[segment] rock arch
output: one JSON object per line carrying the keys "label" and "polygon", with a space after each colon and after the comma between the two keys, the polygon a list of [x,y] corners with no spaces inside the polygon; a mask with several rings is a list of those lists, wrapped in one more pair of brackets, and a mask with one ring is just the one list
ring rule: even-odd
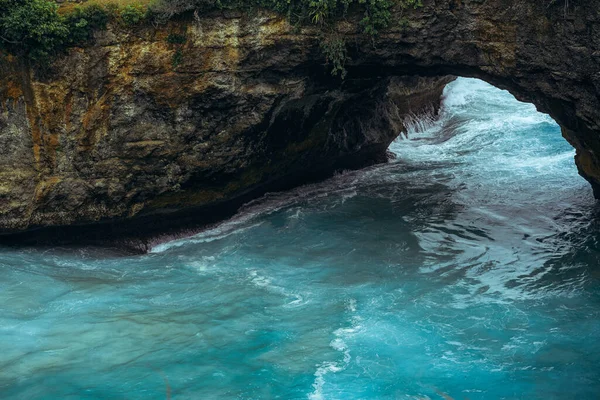
{"label": "rock arch", "polygon": [[[259,12],[249,15],[232,12],[214,14],[199,20],[178,20],[157,28],[145,27],[133,34],[115,25],[97,34],[95,44],[71,52],[54,63],[50,73],[41,74],[8,55],[0,63],[0,228],[4,241],[60,235],[63,231],[66,242],[87,232],[90,237],[140,236],[177,229],[229,214],[243,202],[262,193],[324,176],[341,167],[357,167],[382,160],[389,144],[399,132],[405,116],[437,103],[449,75],[481,78],[550,114],[561,125],[564,136],[577,150],[578,169],[600,197],[600,63],[600,0],[573,2],[567,14],[546,0],[424,0],[424,7],[416,10],[395,10],[390,28],[374,39],[361,34],[359,24],[350,18],[335,25],[337,35],[345,41],[349,54],[345,81],[330,76],[320,51],[321,33],[314,27],[295,27],[279,16]],[[185,45],[170,45],[166,39],[171,32],[184,32],[188,39]],[[180,63],[171,62],[178,51]]]}
{"label": "rock arch", "polygon": [[[426,0],[424,9],[409,14],[409,28],[401,27],[383,35],[373,46],[362,45],[359,52],[353,55],[352,66],[365,73],[371,68],[380,69],[382,74],[399,73],[435,76],[447,74],[479,78],[510,92],[520,100],[533,103],[539,110],[552,116],[560,124],[564,136],[577,150],[576,161],[580,174],[590,182],[598,198],[600,194],[600,14],[600,1],[570,1],[570,7],[565,11],[561,4],[545,0],[523,1],[499,0]],[[395,19],[404,18],[396,14]]]}

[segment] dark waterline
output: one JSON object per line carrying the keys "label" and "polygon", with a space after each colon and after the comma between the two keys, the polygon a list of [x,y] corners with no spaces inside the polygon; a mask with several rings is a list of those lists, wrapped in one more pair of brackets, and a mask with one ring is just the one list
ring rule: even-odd
{"label": "dark waterline", "polygon": [[0,250],[0,399],[166,399],[234,399],[597,399],[600,392],[600,264],[598,211],[588,186],[576,173],[571,147],[562,139],[557,124],[530,105],[517,102],[512,96],[475,79],[460,79],[448,86],[441,120],[433,123],[416,123],[407,136],[396,141],[390,149],[399,156],[395,162],[337,176],[325,182],[267,196],[246,206],[237,216],[201,234],[156,246],[151,254],[123,257],[84,248],[75,253],[56,250]]}

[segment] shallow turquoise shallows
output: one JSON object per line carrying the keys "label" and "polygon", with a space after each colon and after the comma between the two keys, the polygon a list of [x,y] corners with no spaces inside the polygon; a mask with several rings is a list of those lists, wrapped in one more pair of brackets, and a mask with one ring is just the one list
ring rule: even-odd
{"label": "shallow turquoise shallows", "polygon": [[559,128],[547,115],[476,79],[460,79],[448,85],[439,122],[418,121],[390,147],[398,160],[364,170],[340,174],[325,182],[267,196],[246,206],[236,217],[196,236],[159,245],[147,256],[123,257],[100,250],[0,250],[0,399],[388,399],[600,399],[600,223],[600,215],[587,184],[576,173],[572,149],[561,136]]}

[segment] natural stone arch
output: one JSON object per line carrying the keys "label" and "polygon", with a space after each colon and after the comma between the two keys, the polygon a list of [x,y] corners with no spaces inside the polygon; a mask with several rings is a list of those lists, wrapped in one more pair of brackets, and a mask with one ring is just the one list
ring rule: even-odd
{"label": "natural stone arch", "polygon": [[[290,26],[284,18],[271,14],[218,13],[199,20],[180,20],[157,28],[143,28],[134,35],[116,26],[97,34],[95,45],[75,50],[55,63],[51,75],[40,75],[19,61],[7,56],[0,63],[0,190],[0,233],[14,234],[40,228],[80,225],[91,226],[92,237],[111,237],[122,233],[133,237],[197,222],[198,214],[211,219],[231,213],[240,203],[265,192],[324,176],[339,167],[357,167],[383,159],[388,145],[398,133],[404,116],[438,100],[447,75],[476,77],[509,91],[519,99],[531,102],[561,124],[564,136],[576,147],[578,168],[600,194],[599,140],[600,116],[598,95],[599,0],[575,5],[565,17],[562,8],[549,7],[546,0],[521,1],[511,0],[424,0],[425,7],[409,11],[396,10],[392,20],[409,22],[391,27],[374,39],[365,36],[351,16],[334,27],[349,47],[348,75],[344,81],[329,75],[319,48],[322,40],[319,28]],[[165,40],[171,32],[186,32],[183,62],[176,66],[170,62],[176,49]],[[87,229],[71,228],[65,236],[67,241]]]}
{"label": "natural stone arch", "polygon": [[[539,110],[552,116],[560,125],[564,136],[577,150],[576,162],[580,172],[593,186],[596,197],[600,196],[600,7],[600,0],[570,2],[567,14],[559,4],[551,7],[549,1],[541,0],[525,1],[503,0],[436,0],[424,2],[425,7],[409,14],[409,27],[394,29],[381,35],[372,47],[362,42],[359,50],[353,53],[349,69],[363,75],[375,70],[382,74],[453,75],[479,78],[510,92],[519,100],[533,103]],[[402,18],[398,13],[393,19]]]}

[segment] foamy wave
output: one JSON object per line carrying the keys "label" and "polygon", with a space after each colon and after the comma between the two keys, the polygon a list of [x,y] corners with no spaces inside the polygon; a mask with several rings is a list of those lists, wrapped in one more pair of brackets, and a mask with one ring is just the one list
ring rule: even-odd
{"label": "foamy wave", "polygon": [[287,298],[290,300],[283,307],[289,308],[293,308],[303,306],[309,303],[309,300],[304,297],[309,297],[307,296],[296,292],[290,291],[281,286],[274,284],[270,278],[264,276],[259,274],[257,270],[251,270],[249,273],[250,280],[256,287],[263,288],[268,291],[282,296]]}
{"label": "foamy wave", "polygon": [[329,373],[335,373],[340,372],[343,368],[338,366],[338,363],[334,362],[328,362],[321,364],[315,373],[315,380],[313,384],[314,392],[308,395],[309,400],[324,400],[323,391],[323,387],[325,384],[325,375]]}
{"label": "foamy wave", "polygon": [[208,229],[194,236],[159,244],[151,248],[149,252],[152,253],[160,253],[175,248],[191,244],[196,244],[207,243],[222,239],[234,234],[238,234],[261,225],[261,222],[246,226],[241,226],[246,222],[255,216],[248,215],[244,218],[239,220],[229,220],[228,222],[221,224],[214,228]]}
{"label": "foamy wave", "polygon": [[354,315],[356,311],[357,303],[356,299],[349,299],[346,303],[346,310],[351,314],[349,319],[350,327],[336,329],[333,333],[335,337],[330,343],[330,347],[343,354],[343,360],[334,362],[328,361],[319,365],[314,375],[315,379],[312,386],[314,391],[308,395],[308,400],[320,400],[324,399],[324,386],[326,382],[325,376],[331,373],[337,373],[347,369],[352,359],[351,353],[348,345],[346,341],[362,329],[360,324],[361,320],[360,316]]}
{"label": "foamy wave", "polygon": [[[404,122],[405,132],[403,132],[405,138],[410,138],[419,133],[425,132],[434,127],[438,122],[438,117],[435,111],[432,106],[430,109],[418,115],[414,114],[409,115],[405,118]],[[404,137],[400,134],[399,138],[401,139]]]}

